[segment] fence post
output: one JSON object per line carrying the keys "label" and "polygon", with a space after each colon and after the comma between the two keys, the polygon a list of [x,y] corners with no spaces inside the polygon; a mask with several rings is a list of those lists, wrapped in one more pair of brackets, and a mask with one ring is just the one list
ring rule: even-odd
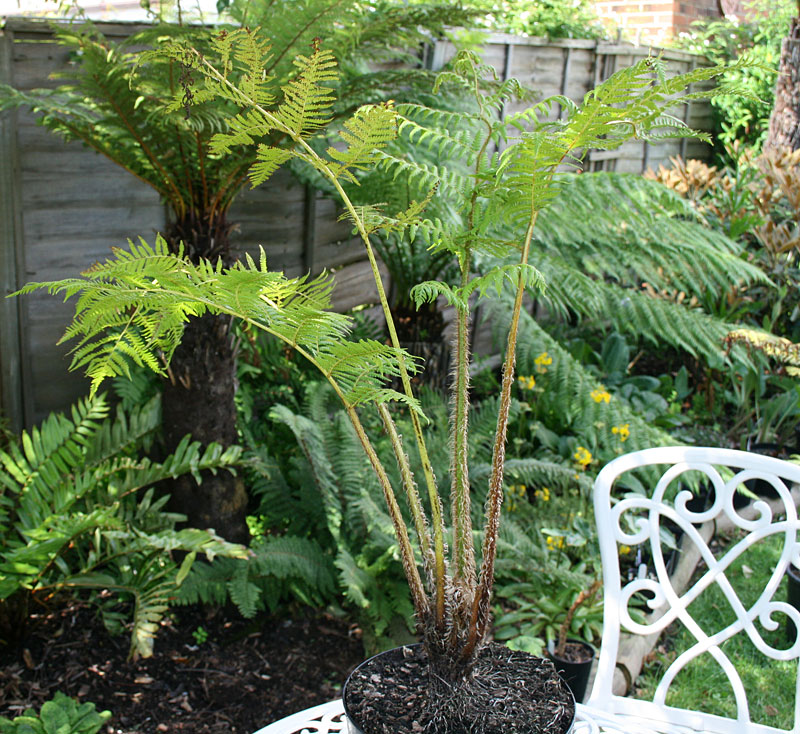
{"label": "fence post", "polygon": [[[4,297],[20,287],[19,274],[22,270],[20,185],[16,137],[16,111],[0,112],[0,413],[9,420],[12,431],[18,432],[26,425],[25,404],[23,396],[21,332],[21,312],[19,300]],[[13,32],[0,30],[0,82],[12,85],[12,58]]]}

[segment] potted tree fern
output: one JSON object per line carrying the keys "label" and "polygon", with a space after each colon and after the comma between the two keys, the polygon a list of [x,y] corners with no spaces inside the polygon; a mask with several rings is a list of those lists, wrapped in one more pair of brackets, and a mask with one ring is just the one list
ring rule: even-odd
{"label": "potted tree fern", "polygon": [[[715,77],[723,68],[704,68],[667,80],[661,60],[649,57],[615,75],[587,95],[581,106],[561,97],[498,120],[497,111],[519,87],[514,80],[497,83],[473,53],[462,52],[436,83],[457,85],[475,101],[474,113],[442,113],[411,105],[378,104],[361,107],[341,126],[341,144],[324,150],[313,144],[314,134],[331,118],[337,70],[333,56],[316,42],[308,55],[294,59],[299,72],[277,95],[264,71],[270,49],[246,29],[221,34],[205,56],[181,42],[170,42],[157,52],[191,66],[195,87],[176,93],[175,107],[219,96],[239,108],[227,132],[214,136],[213,154],[223,156],[243,145],[256,151],[250,179],[257,186],[288,160],[313,168],[338,192],[346,214],[363,242],[386,318],[390,343],[349,339],[351,320],[330,310],[330,276],[290,278],[250,259],[227,268],[222,263],[194,262],[171,251],[160,237],[152,247],[142,240],[74,279],[27,285],[23,292],[40,287],[78,298],[75,317],[64,338],[78,338],[73,367],[85,367],[95,390],[106,377],[127,373],[131,361],[162,371],[179,342],[186,318],[211,312],[236,318],[276,336],[315,365],[336,392],[383,490],[415,610],[422,646],[398,650],[374,661],[351,680],[344,695],[352,732],[406,734],[410,732],[563,733],[572,727],[574,701],[549,663],[490,643],[490,609],[502,502],[506,434],[514,375],[518,324],[526,290],[544,288],[543,278],[529,259],[538,215],[570,181],[568,169],[590,148],[615,148],[628,139],[690,135],[685,126],[665,111],[689,84]],[[379,231],[426,237],[433,252],[451,252],[460,273],[456,286],[433,280],[416,286],[411,294],[418,305],[443,296],[456,311],[453,361],[449,513],[437,488],[425,442],[423,413],[410,384],[417,363],[400,345],[370,238]],[[467,463],[471,297],[507,292],[512,301],[482,534],[473,530],[472,490]],[[348,189],[358,183],[359,173],[379,165],[418,184],[423,193],[403,211],[388,213],[377,204],[354,205]],[[361,411],[375,408],[393,449],[406,502],[405,515],[395,487],[362,422]],[[432,145],[451,162],[435,168],[389,155],[389,146],[400,134],[416,145]],[[446,196],[462,213],[460,226],[423,218],[425,206],[433,196]],[[394,410],[408,410],[413,434],[406,442],[395,425]],[[557,122],[542,122],[540,118],[556,100],[566,112]],[[277,147],[265,143],[275,132],[294,143]],[[489,256],[502,259],[475,276],[480,260]],[[421,477],[412,474],[409,451],[420,457]],[[388,691],[406,687],[399,703]],[[386,386],[398,377],[400,391]]]}

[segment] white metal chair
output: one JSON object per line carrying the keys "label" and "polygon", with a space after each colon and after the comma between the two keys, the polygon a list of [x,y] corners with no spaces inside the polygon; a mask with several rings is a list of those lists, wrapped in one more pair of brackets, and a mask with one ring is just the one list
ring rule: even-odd
{"label": "white metal chair", "polygon": [[[604,577],[604,630],[595,681],[586,708],[600,725],[605,721],[622,731],[634,732],[640,726],[659,732],[704,732],[711,734],[772,734],[786,730],[751,722],[747,693],[738,671],[721,646],[735,634],[747,635],[760,653],[774,660],[800,660],[800,633],[792,646],[774,647],[766,642],[760,630],[775,631],[780,623],[800,628],[800,613],[784,601],[775,600],[775,592],[790,561],[800,562],[797,509],[790,490],[793,484],[800,483],[800,466],[781,460],[745,452],[710,448],[665,447],[644,450],[617,457],[600,472],[594,486],[594,502]],[[677,621],[693,634],[695,642],[668,666],[649,701],[615,695],[611,690],[620,647],[620,632],[648,636],[660,633]],[[735,699],[737,714],[735,719],[668,706],[665,701],[673,680],[691,661],[708,654],[724,669]],[[779,536],[781,553],[765,587],[754,603],[744,604],[732,583],[731,563],[767,536]],[[681,552],[695,545],[706,568],[686,591],[676,590],[669,575],[662,542],[664,528],[684,535]],[[723,629],[706,629],[710,621],[693,619],[690,603],[714,585],[720,588],[735,616]],[[733,505],[738,485],[759,478],[775,488],[776,501],[755,500],[745,511]],[[739,529],[734,546],[716,556],[700,531],[704,523],[717,522]],[[625,558],[639,547],[650,557],[647,572],[643,564],[633,572],[634,578],[623,578],[620,567],[621,549]],[[681,482],[698,484],[698,477],[712,490],[707,507],[686,507],[693,495]],[[644,595],[652,612],[642,624],[631,619],[631,600]],[[625,478],[638,475],[641,481],[642,467],[651,481],[657,476],[654,491],[643,494],[624,489],[643,486]],[[796,676],[793,732],[800,732],[800,675]]]}
{"label": "white metal chair", "polygon": [[[604,631],[595,680],[587,705],[578,704],[573,734],[775,734],[784,730],[751,722],[746,692],[737,671],[720,646],[736,633],[746,633],[761,652],[777,660],[800,660],[800,634],[789,649],[771,648],[761,637],[756,621],[766,630],[774,630],[779,623],[771,617],[785,615],[800,628],[800,612],[773,597],[788,563],[800,560],[798,514],[788,487],[800,483],[800,466],[768,457],[725,449],[668,447],[650,449],[624,455],[609,463],[599,474],[594,487],[595,510],[604,574]],[[676,659],[666,671],[650,702],[612,694],[612,684],[623,632],[648,636],[660,633],[678,619],[696,636],[697,643]],[[689,661],[702,654],[711,655],[720,664],[730,680],[739,713],[736,719],[666,706],[666,694],[676,675]],[[781,555],[760,598],[748,607],[742,604],[726,574],[730,566],[747,548],[773,534],[782,536]],[[687,591],[677,592],[673,585],[662,548],[661,533],[665,520],[688,537],[689,545],[696,545],[708,570]],[[341,699],[293,715],[260,729],[256,734],[331,734],[345,730]],[[714,584],[721,588],[736,614],[734,623],[708,634],[686,609],[694,599]],[[715,558],[698,526],[722,518],[745,534],[722,558]],[[733,504],[737,485],[755,479],[764,479],[776,489],[778,512],[760,500],[746,510],[737,511]],[[624,582],[620,570],[620,547],[646,546],[652,557],[652,574]],[[627,495],[612,503],[612,485],[623,486],[625,473],[649,468],[649,479],[658,474],[653,493]],[[714,489],[712,505],[697,512],[686,506],[692,494],[675,488],[681,477],[696,480],[699,472]],[[630,619],[629,604],[634,594],[649,593],[654,611],[645,625]],[[797,676],[793,732],[800,734],[800,675]],[[686,553],[687,541],[680,546]]]}

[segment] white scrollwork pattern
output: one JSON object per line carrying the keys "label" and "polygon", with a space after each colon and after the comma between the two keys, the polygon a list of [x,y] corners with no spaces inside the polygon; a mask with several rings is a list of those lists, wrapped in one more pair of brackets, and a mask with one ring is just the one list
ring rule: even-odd
{"label": "white scrollwork pattern", "polygon": [[[693,635],[696,642],[671,662],[655,690],[653,704],[664,707],[668,690],[677,675],[693,660],[707,652],[718,663],[729,680],[737,706],[739,721],[750,722],[747,694],[735,666],[719,646],[738,633],[745,633],[759,652],[775,660],[800,659],[800,633],[790,647],[774,647],[763,638],[761,630],[774,631],[779,627],[779,620],[800,630],[800,611],[774,597],[789,564],[800,560],[797,509],[789,487],[798,482],[798,467],[773,459],[735,451],[707,449],[652,449],[621,457],[619,471],[597,481],[608,503],[604,513],[596,496],[596,509],[601,548],[604,534],[613,536],[606,541],[603,562],[607,580],[605,603],[617,607],[607,619],[616,619],[622,630],[639,635],[661,633],[677,620]],[[744,604],[731,581],[731,565],[756,544],[770,537],[780,538],[780,556],[756,602]],[[675,587],[663,548],[666,529],[681,540],[680,553],[694,552],[701,561],[702,574],[680,593]],[[714,585],[720,589],[736,618],[721,629],[705,630],[709,620],[697,620],[691,615],[691,603]],[[630,470],[648,466],[651,471],[659,464],[670,464],[659,477],[651,496],[628,494],[614,503],[609,494],[611,484]],[[706,538],[713,537],[712,524],[722,520],[739,531],[735,543],[717,558]],[[620,546],[636,547],[648,560],[633,571],[636,577],[624,584],[618,562]],[[775,491],[771,504],[758,498],[737,508],[738,488],[755,486],[756,482]],[[643,623],[632,618],[632,607],[643,600],[652,612]],[[707,488],[706,506],[689,507],[696,496],[687,486]],[[609,547],[613,547],[617,562],[615,574],[608,574]],[[615,579],[616,586],[609,591],[608,578]],[[604,517],[610,520],[604,529]],[[720,461],[707,461],[718,456]]]}
{"label": "white scrollwork pattern", "polygon": [[[339,700],[294,715],[263,728],[254,734],[330,734],[346,731],[342,704]],[[656,730],[639,725],[617,722],[600,712],[578,705],[572,734],[659,734]]]}

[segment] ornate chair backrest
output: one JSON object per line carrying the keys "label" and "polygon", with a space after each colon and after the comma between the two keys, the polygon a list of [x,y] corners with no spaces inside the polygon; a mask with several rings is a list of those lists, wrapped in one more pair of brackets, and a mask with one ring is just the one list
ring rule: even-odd
{"label": "ornate chair backrest", "polygon": [[[659,731],[695,730],[716,734],[761,734],[786,730],[751,721],[747,692],[734,662],[727,656],[725,642],[735,635],[746,635],[759,652],[777,661],[800,660],[800,633],[793,644],[782,629],[800,630],[800,612],[774,596],[790,562],[800,565],[799,522],[791,487],[800,481],[800,466],[785,461],[745,452],[710,448],[665,447],[644,450],[617,457],[600,472],[594,486],[594,501],[604,578],[604,629],[597,673],[588,705],[614,715],[628,715],[648,722],[661,722]],[[682,626],[693,636],[691,643],[667,666],[649,701],[612,695],[612,682],[622,633],[650,636]],[[736,704],[736,717],[667,706],[668,690],[677,675],[700,656],[712,657],[725,673]],[[767,542],[776,560],[758,598],[741,599],[739,595],[743,572],[756,544]],[[688,588],[677,591],[669,572],[664,540],[669,537],[680,538],[681,554],[696,545],[702,561]],[[722,592],[720,607],[730,608],[727,618],[716,629],[710,619],[694,619],[691,603],[702,594],[718,593]],[[732,545],[722,550],[704,541],[703,525],[712,522],[735,527]],[[747,508],[736,508],[742,493],[736,489],[747,482],[748,490],[759,480],[776,496],[774,501],[754,500]],[[797,665],[789,666],[794,679],[794,732],[800,732],[800,677]],[[704,506],[696,504],[703,488],[708,492]],[[631,557],[636,560],[626,576],[623,568]],[[642,486],[656,487],[642,494]],[[632,612],[638,606],[646,616]]]}

